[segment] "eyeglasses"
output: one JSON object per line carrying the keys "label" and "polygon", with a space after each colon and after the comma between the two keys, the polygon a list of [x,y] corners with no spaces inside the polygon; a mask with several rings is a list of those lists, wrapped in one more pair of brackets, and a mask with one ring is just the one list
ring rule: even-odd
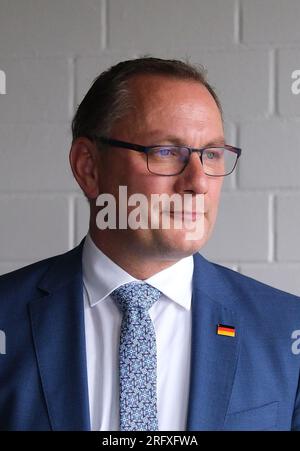
{"label": "eyeglasses", "polygon": [[144,146],[98,136],[93,136],[92,139],[99,141],[103,144],[115,147],[123,148],[145,153],[147,157],[147,167],[149,172],[156,175],[167,176],[172,176],[181,174],[188,164],[191,154],[195,152],[199,155],[205,175],[216,177],[226,176],[232,173],[236,166],[237,161],[241,154],[241,149],[227,145],[220,147],[214,146],[198,149],[184,146],[170,145],[162,145]]}

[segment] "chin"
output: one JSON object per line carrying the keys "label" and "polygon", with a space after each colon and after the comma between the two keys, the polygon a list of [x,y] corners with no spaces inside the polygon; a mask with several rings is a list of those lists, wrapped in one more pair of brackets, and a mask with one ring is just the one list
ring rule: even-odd
{"label": "chin", "polygon": [[160,237],[156,241],[158,250],[160,254],[164,259],[169,258],[183,258],[191,255],[197,252],[206,244],[208,237],[206,233],[200,238],[195,237],[194,239],[187,239],[187,231],[183,230],[173,230],[172,233],[161,233]]}

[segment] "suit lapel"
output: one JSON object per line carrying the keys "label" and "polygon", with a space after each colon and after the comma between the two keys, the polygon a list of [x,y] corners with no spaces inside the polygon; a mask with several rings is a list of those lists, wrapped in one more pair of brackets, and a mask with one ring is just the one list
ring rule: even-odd
{"label": "suit lapel", "polygon": [[[192,339],[191,362],[190,390],[187,425],[187,430],[220,430],[223,426],[230,399],[237,362],[241,331],[239,318],[232,308],[231,302],[233,294],[228,287],[224,286],[215,272],[214,266],[200,256],[195,256],[195,262],[192,307]],[[225,324],[236,328],[236,337],[217,335],[217,324]]]}
{"label": "suit lapel", "polygon": [[82,244],[70,252],[60,257],[56,261],[46,274],[39,287],[45,294],[41,297],[31,302],[29,307],[33,337],[37,361],[51,426],[53,430],[90,430],[86,361],[82,283],[81,262]]}

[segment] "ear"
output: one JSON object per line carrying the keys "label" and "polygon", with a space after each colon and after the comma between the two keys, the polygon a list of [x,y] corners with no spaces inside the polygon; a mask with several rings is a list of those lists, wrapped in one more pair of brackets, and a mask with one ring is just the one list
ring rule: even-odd
{"label": "ear", "polygon": [[79,185],[89,199],[95,199],[99,194],[99,189],[98,185],[99,175],[99,152],[94,143],[85,137],[80,137],[74,141],[70,150],[69,159],[73,174]]}

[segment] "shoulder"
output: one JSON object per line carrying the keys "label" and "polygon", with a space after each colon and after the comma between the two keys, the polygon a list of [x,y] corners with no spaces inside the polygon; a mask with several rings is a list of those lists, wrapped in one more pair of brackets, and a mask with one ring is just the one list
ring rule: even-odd
{"label": "shoulder", "polygon": [[266,284],[222,265],[208,261],[206,258],[199,254],[194,254],[195,272],[199,274],[204,272],[206,277],[210,280],[210,283],[214,283],[217,287],[219,285],[224,285],[229,288],[229,287],[235,291],[241,291],[254,294],[264,293],[263,294],[282,298],[285,297],[298,302],[300,301],[299,297],[286,292]]}
{"label": "shoulder", "polygon": [[4,293],[8,289],[14,287],[19,289],[24,288],[24,285],[29,284],[33,281],[37,281],[42,275],[56,259],[60,258],[60,255],[57,255],[25,266],[0,276],[0,293]]}
{"label": "shoulder", "polygon": [[227,283],[229,283],[236,287],[236,289],[247,293],[254,297],[258,295],[262,295],[268,297],[274,298],[287,299],[291,302],[295,302],[300,303],[300,298],[297,296],[266,284],[248,276],[242,274],[229,268],[223,266],[218,264],[213,264],[215,270],[223,277],[227,279]]}
{"label": "shoulder", "polygon": [[210,262],[199,254],[194,256],[195,268],[196,283],[199,289],[205,291],[211,298],[229,306],[235,310],[244,313],[254,314],[256,317],[260,315],[281,318],[291,317],[294,315],[299,318],[300,325],[300,298],[294,295],[270,286],[266,284],[228,268],[218,264]]}
{"label": "shoulder", "polygon": [[80,245],[73,249],[64,253],[44,259],[16,270],[0,276],[0,307],[1,309],[5,308],[5,305],[11,305],[12,302],[24,302],[40,295],[40,291],[38,288],[45,275],[50,275],[59,279],[67,278],[74,268],[76,263],[77,267],[80,259],[83,241]]}

